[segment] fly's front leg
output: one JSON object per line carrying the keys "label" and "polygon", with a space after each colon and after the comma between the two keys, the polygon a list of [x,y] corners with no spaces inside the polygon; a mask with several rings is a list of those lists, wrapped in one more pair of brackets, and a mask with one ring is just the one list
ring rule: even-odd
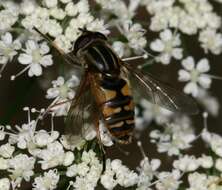
{"label": "fly's front leg", "polygon": [[51,112],[52,111],[54,111],[52,109],[56,107],[67,103],[73,101],[73,99],[69,100],[64,100],[66,101],[59,102],[58,99],[55,99],[46,109],[46,110],[42,112],[39,116],[39,119],[43,120],[47,114]]}
{"label": "fly's front leg", "polygon": [[100,132],[99,125],[99,118],[100,117],[96,116],[94,122],[97,135],[98,142],[100,149],[102,152],[102,156],[103,168],[102,173],[105,171],[106,167],[106,153],[104,147],[102,143]]}
{"label": "fly's front leg", "polygon": [[148,65],[154,64],[153,63],[156,59],[156,57],[150,54],[149,55],[149,56],[152,58],[145,62],[145,63],[140,61],[138,62],[135,60],[144,59],[144,60],[148,59],[148,55],[147,53],[144,54],[139,56],[130,57],[126,58],[122,58],[121,61],[126,62],[130,62],[134,61],[132,64],[135,66],[139,66],[137,67],[141,69],[147,66]]}
{"label": "fly's front leg", "polygon": [[101,149],[104,155],[105,153],[104,146],[103,146],[100,133],[99,124],[99,118],[100,117],[96,116],[95,117],[94,123],[97,135],[98,142],[100,149],[100,151]]}
{"label": "fly's front leg", "polygon": [[131,57],[126,58],[122,58],[122,61],[125,61],[123,62],[127,61],[131,61],[139,59],[147,59],[148,57],[148,55],[146,54],[142,54],[144,55]]}

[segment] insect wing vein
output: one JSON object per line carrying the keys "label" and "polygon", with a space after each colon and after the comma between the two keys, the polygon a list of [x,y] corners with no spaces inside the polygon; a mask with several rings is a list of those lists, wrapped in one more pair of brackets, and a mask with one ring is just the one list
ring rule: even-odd
{"label": "insect wing vein", "polygon": [[178,91],[164,83],[159,81],[148,74],[143,72],[137,68],[133,66],[126,63],[122,63],[123,66],[127,69],[129,77],[131,78],[131,83],[134,84],[133,87],[134,92],[138,94],[138,93],[142,93],[144,97],[148,99],[151,103],[157,104],[162,107],[174,112],[178,112],[190,114],[194,114],[198,113],[198,108],[196,103],[192,98],[185,94],[179,91]]}
{"label": "insect wing vein", "polygon": [[[96,109],[93,109],[94,105],[95,105],[87,80],[88,80],[87,76],[83,76],[79,87],[77,90],[76,95],[70,107],[66,121],[66,126],[65,133],[68,135],[72,135],[83,136],[85,131],[85,123],[89,124],[93,124],[92,123],[93,118],[89,117],[93,115],[91,113]],[[86,117],[86,113],[88,110],[88,120]]]}

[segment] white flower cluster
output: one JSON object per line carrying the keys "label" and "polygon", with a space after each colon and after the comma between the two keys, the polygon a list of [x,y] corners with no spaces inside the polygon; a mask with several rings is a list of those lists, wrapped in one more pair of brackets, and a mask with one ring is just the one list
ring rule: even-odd
{"label": "white flower cluster", "polygon": [[198,94],[197,100],[198,100],[201,105],[203,105],[203,106],[205,109],[210,115],[215,117],[218,116],[220,107],[220,105],[218,101],[218,98],[213,96],[212,95],[210,92],[203,89],[199,89]]}
{"label": "white flower cluster", "polygon": [[[28,124],[24,124],[21,128],[17,126],[18,133],[6,132],[2,130],[2,134],[6,133],[9,137],[8,143],[0,146],[0,170],[6,170],[11,174],[5,178],[0,179],[0,187],[6,187],[8,190],[10,186],[14,188],[19,187],[23,179],[29,182],[34,174],[35,165],[36,167],[39,163],[44,173],[34,178],[33,188],[37,190],[42,188],[49,189],[55,189],[60,181],[59,166],[67,167],[66,175],[69,177],[75,177],[75,181],[70,184],[70,188],[72,187],[78,189],[94,189],[99,181],[107,189],[112,189],[118,185],[125,187],[137,186],[138,190],[147,188],[152,185],[152,181],[157,177],[156,189],[160,190],[166,188],[170,189],[179,187],[181,174],[178,170],[174,170],[172,173],[166,172],[156,172],[160,165],[160,160],[156,159],[149,161],[147,157],[142,160],[138,169],[138,173],[130,170],[125,166],[118,159],[111,161],[108,158],[106,161],[105,170],[102,174],[103,165],[93,150],[83,151],[80,161],[76,161],[76,158],[73,153],[65,148],[59,141],[59,133],[53,130],[49,133],[43,130],[37,131],[35,129],[37,122],[28,120]],[[213,167],[213,161],[211,157],[203,155],[201,158],[190,157],[186,155],[178,160],[174,161],[174,167],[184,172],[191,171],[195,171],[200,165],[204,168],[209,168]],[[16,148],[27,150],[28,154],[14,154]],[[215,164],[216,169],[220,169],[220,165],[222,159],[219,158]],[[205,131],[205,136],[211,141]],[[7,127],[9,131],[11,131],[11,127]],[[0,139],[3,141],[6,136],[5,136]],[[59,169],[50,169],[57,167]]]}
{"label": "white flower cluster", "polygon": [[106,170],[102,176],[101,177],[101,182],[106,189],[112,189],[118,184],[123,187],[129,187],[134,185],[137,184],[138,179],[138,175],[133,171],[130,171],[126,166],[122,165],[121,160],[113,160],[112,162],[109,160],[107,160],[106,163]]}
{"label": "white flower cluster", "polygon": [[158,130],[155,130],[151,131],[150,135],[151,139],[151,142],[157,144],[157,151],[161,153],[162,152],[168,152],[166,153],[170,156],[175,155],[180,155],[182,150],[186,149],[190,147],[191,147],[191,143],[196,139],[196,135],[195,135],[190,122],[188,118],[184,118],[185,121],[181,122],[181,124],[175,124],[177,123],[170,124],[164,127],[164,131],[162,132]]}
{"label": "white flower cluster", "polygon": [[150,103],[148,100],[142,98],[139,103],[139,104],[142,108],[142,114],[140,117],[138,113],[136,119],[136,127],[139,129],[143,129],[144,127],[145,126],[149,124],[153,121],[158,124],[161,125],[167,123],[171,120],[173,112],[172,114],[172,112],[161,107],[155,104]]}
{"label": "white flower cluster", "polygon": [[140,2],[145,5],[148,12],[153,15],[151,18],[150,30],[155,31],[159,31],[164,30],[169,28],[167,27],[174,28],[188,35],[194,35],[199,33],[199,39],[201,46],[207,54],[208,50],[214,54],[220,54],[222,51],[222,37],[218,30],[221,25],[221,20],[220,16],[213,11],[213,7],[208,0],[202,0],[204,1],[196,0],[191,1],[189,0],[179,0],[178,5],[175,0],[167,0],[163,2],[156,0],[144,0]]}
{"label": "white flower cluster", "polygon": [[142,190],[146,189],[152,185],[152,181],[157,173],[157,169],[159,168],[161,163],[159,159],[152,159],[150,162],[149,159],[147,157],[143,157],[145,158],[140,162],[140,167],[138,169],[139,173],[138,184],[137,190]]}
{"label": "white flower cluster", "polygon": [[[3,135],[5,132],[4,138],[0,139],[3,140],[8,136],[8,143],[0,146],[0,170],[7,170],[9,174],[10,181],[8,181],[3,178],[0,184],[4,182],[3,186],[11,187],[15,189],[21,185],[23,179],[30,183],[31,178],[34,174],[34,170],[37,164],[41,164],[43,171],[60,165],[69,166],[74,160],[74,156],[73,152],[67,151],[65,152],[64,148],[59,141],[59,133],[56,131],[52,131],[49,133],[44,130],[36,131],[35,128],[37,123],[34,120],[32,121],[29,120],[28,124],[23,124],[22,127],[16,126],[17,132],[8,127],[9,132],[2,131]],[[50,170],[47,172],[45,172],[43,177],[36,177],[34,185],[35,189],[41,189],[41,187],[47,189],[55,189],[59,178],[57,174],[54,170]],[[25,150],[28,152],[26,154],[20,153],[19,154],[15,152],[15,149],[21,150]],[[10,183],[6,185],[6,181]]]}
{"label": "white flower cluster", "polygon": [[54,170],[49,170],[48,172],[44,172],[44,175],[42,176],[36,177],[34,182],[33,185],[33,190],[37,190],[50,189],[50,190],[52,189],[56,189],[57,185],[58,182],[60,177],[59,174],[58,174],[56,169]]}
{"label": "white flower cluster", "polygon": [[146,38],[144,37],[145,31],[141,24],[132,22],[132,19],[135,15],[140,3],[140,0],[130,0],[128,5],[123,1],[114,0],[107,2],[109,1],[103,0],[96,0],[96,2],[100,4],[100,6],[110,14],[113,15],[113,14],[117,17],[114,21],[110,21],[110,25],[113,26],[111,25],[117,26],[118,29],[127,41],[128,42],[119,41],[115,41],[113,45],[115,50],[117,50],[117,52],[120,57],[124,56],[128,56],[131,48],[137,53],[143,53],[147,42]]}
{"label": "white flower cluster", "polygon": [[[3,10],[0,11],[0,22],[1,20],[0,30],[4,32],[8,30],[21,33],[15,41],[12,40],[12,34],[8,32],[1,36],[0,47],[0,64],[4,64],[0,70],[3,70],[7,62],[12,61],[12,58],[19,53],[18,61],[22,64],[27,66],[16,75],[12,75],[12,80],[13,80],[27,70],[30,77],[42,75],[42,66],[45,67],[53,65],[52,55],[49,53],[50,49],[46,43],[41,43],[38,35],[33,31],[33,27],[36,27],[46,34],[46,33],[55,38],[57,45],[67,52],[71,50],[72,44],[80,34],[79,28],[83,28],[85,27],[89,30],[99,31],[107,34],[108,30],[105,29],[103,20],[94,18],[89,9],[89,5],[87,0],[81,1],[75,4],[71,1],[50,1],[44,0],[40,5],[33,0],[32,1],[24,0],[19,4],[13,2],[9,0],[0,3]],[[14,25],[18,24],[19,23],[20,27],[13,30]],[[19,51],[23,45],[26,47],[22,49],[23,53]]]}
{"label": "white flower cluster", "polygon": [[102,171],[103,166],[102,165],[99,160],[97,156],[96,158],[96,153],[91,150],[88,152],[84,151],[81,157],[81,162],[77,164],[74,164],[67,168],[66,175],[69,177],[74,177],[76,178],[75,182],[73,182],[72,186],[76,189],[85,189],[94,190],[97,185],[97,183],[100,178]]}
{"label": "white flower cluster", "polygon": [[190,56],[188,57],[182,61],[182,67],[183,65],[184,69],[179,70],[178,75],[179,73],[179,81],[189,82],[185,85],[184,90],[184,92],[188,94],[191,94],[195,97],[197,97],[200,90],[199,89],[201,88],[206,89],[210,88],[211,83],[211,79],[208,74],[204,74],[209,71],[210,67],[208,59],[204,58],[199,61],[195,67],[195,65],[194,58]]}
{"label": "white flower cluster", "polygon": [[204,129],[202,133],[202,137],[205,142],[208,143],[208,144],[213,152],[218,156],[221,157],[222,155],[222,146],[221,141],[222,143],[222,137],[219,135],[214,133],[210,133],[207,129]]}
{"label": "white flower cluster", "polygon": [[[104,160],[101,155],[97,154],[94,150],[85,150],[84,146],[93,141],[86,141],[78,147],[71,149],[57,131],[53,131],[53,122],[51,132],[43,130],[36,130],[37,120],[30,120],[29,108],[24,108],[29,112],[28,123],[21,126],[23,127],[16,126],[17,132],[9,126],[1,127],[0,133],[1,141],[6,140],[9,142],[0,146],[0,170],[9,172],[0,179],[0,187],[9,190],[10,188],[17,189],[21,184],[23,180],[29,182],[33,180],[32,186],[34,190],[51,189],[56,189],[60,183],[60,178],[68,177],[73,179],[69,184],[69,189],[95,189],[100,182],[105,189],[111,190],[117,187],[132,187],[138,190],[150,190],[154,184],[156,189],[161,190],[179,189],[184,184],[182,180],[183,175],[187,173],[190,187],[186,189],[190,189],[197,187],[194,178],[206,179],[198,182],[204,187],[220,187],[219,181],[220,177],[217,173],[210,175],[198,171],[209,170],[214,169],[222,173],[222,136],[214,133],[210,133],[206,128],[202,131],[201,136],[205,143],[209,145],[211,150],[215,153],[216,157],[203,154],[199,158],[193,155],[181,154],[182,150],[189,148],[191,144],[196,138],[190,122],[187,117],[175,120],[174,124],[166,126],[163,133],[157,130],[152,131],[150,134],[153,142],[157,143],[159,152],[166,152],[170,156],[175,155],[180,156],[173,163],[173,168],[171,172],[167,171],[158,171],[161,163],[159,159],[155,159],[149,160],[142,148],[141,142],[137,142],[144,156],[144,157],[136,171],[130,169],[121,163],[123,162],[118,159],[112,160],[108,159]],[[42,172],[36,176],[34,176],[36,170],[40,165]],[[24,149],[24,153],[16,153]],[[179,125],[179,121],[184,125]]]}
{"label": "white flower cluster", "polygon": [[26,47],[27,48],[23,50],[24,52],[19,55],[18,60],[21,64],[25,65],[29,65],[24,70],[29,69],[28,74],[31,77],[35,75],[35,76],[39,76],[42,75],[42,70],[41,66],[47,67],[53,64],[52,59],[52,55],[48,55],[50,49],[49,49],[48,45],[44,42],[40,44],[39,45],[36,41],[30,40],[28,40],[25,45]]}
{"label": "white flower cluster", "polygon": [[13,37],[12,37],[11,33],[7,32],[5,34],[1,36],[0,47],[1,51],[0,52],[0,64],[6,64],[8,61],[12,61],[13,58],[17,53],[16,49],[17,50],[21,49],[21,44],[19,40],[17,40],[13,41]]}
{"label": "white flower cluster", "polygon": [[[59,181],[64,172],[60,170],[60,166],[67,167],[65,175],[70,178],[76,178],[70,184],[69,188],[80,189],[95,189],[99,182],[107,189],[112,189],[118,185],[124,187],[138,186],[138,189],[142,189],[151,184],[151,182],[154,178],[156,171],[160,165],[160,161],[156,159],[149,161],[147,157],[142,160],[138,169],[138,172],[131,170],[122,164],[121,160],[117,159],[111,161],[110,159],[102,160],[99,157],[93,150],[85,151],[81,152],[81,148],[80,151],[81,157],[74,155],[73,151],[67,150],[67,147],[64,147],[57,131],[46,132],[45,130],[36,131],[32,120],[28,124],[24,124],[21,128],[17,126],[18,132],[12,131],[10,127],[7,128],[9,132],[2,131],[6,136],[0,140],[4,140],[8,136],[8,143],[0,146],[0,169],[8,172],[10,174],[0,179],[0,187],[9,190],[11,186],[14,190],[21,185],[23,179],[28,182],[29,182],[34,178],[33,189],[37,190],[48,189],[55,189],[58,187]],[[41,173],[34,177],[35,169],[40,165],[42,170]],[[15,151],[16,149],[21,150],[27,150],[25,154],[21,153],[17,154]],[[103,168],[103,162],[105,161],[105,168]]]}
{"label": "white flower cluster", "polygon": [[74,98],[75,94],[74,88],[78,86],[79,84],[79,79],[74,75],[72,75],[72,77],[66,81],[65,80],[62,76],[58,76],[57,80],[52,81],[52,83],[53,87],[48,89],[47,92],[46,98],[49,99],[54,99],[50,106],[49,107],[50,111],[54,113],[57,116],[67,115],[69,108],[71,104],[72,99]]}
{"label": "white flower cluster", "polygon": [[156,40],[150,43],[150,46],[151,50],[158,52],[160,52],[160,55],[156,57],[156,60],[164,64],[169,64],[171,60],[171,56],[172,57],[179,60],[183,57],[182,50],[183,49],[178,47],[181,45],[180,35],[178,34],[172,34],[172,31],[168,29],[167,29],[160,33],[160,39],[156,39]]}

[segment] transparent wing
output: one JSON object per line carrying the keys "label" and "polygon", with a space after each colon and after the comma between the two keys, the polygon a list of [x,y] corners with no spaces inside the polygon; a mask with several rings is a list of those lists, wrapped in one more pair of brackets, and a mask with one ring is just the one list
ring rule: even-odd
{"label": "transparent wing", "polygon": [[140,93],[152,103],[157,104],[162,107],[174,112],[179,112],[189,114],[197,114],[198,112],[198,108],[196,102],[192,98],[185,94],[175,89],[164,83],[159,81],[148,74],[143,72],[132,65],[123,63],[123,65],[126,69],[130,79],[131,83],[131,84],[135,90],[136,93]]}
{"label": "transparent wing", "polygon": [[96,108],[94,100],[89,87],[87,75],[82,77],[80,85],[78,88],[74,99],[70,107],[66,120],[66,124],[65,133],[66,135],[83,136],[86,129],[84,125],[93,124],[94,120],[93,119],[93,115],[96,114]]}

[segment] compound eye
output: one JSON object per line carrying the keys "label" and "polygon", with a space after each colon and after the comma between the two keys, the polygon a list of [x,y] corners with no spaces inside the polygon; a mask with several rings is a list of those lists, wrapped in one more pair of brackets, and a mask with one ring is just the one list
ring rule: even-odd
{"label": "compound eye", "polygon": [[74,53],[76,54],[78,50],[86,46],[91,40],[91,38],[87,35],[83,35],[85,36],[80,36],[76,41],[74,45]]}
{"label": "compound eye", "polygon": [[103,34],[99,32],[96,32],[95,34],[97,37],[98,38],[105,40],[107,40],[107,37]]}
{"label": "compound eye", "polygon": [[86,31],[86,32],[84,31],[82,35],[77,39],[74,45],[74,53],[75,55],[78,51],[80,49],[85,47],[91,42],[98,39],[105,40],[107,40],[106,36],[99,32],[94,32]]}

